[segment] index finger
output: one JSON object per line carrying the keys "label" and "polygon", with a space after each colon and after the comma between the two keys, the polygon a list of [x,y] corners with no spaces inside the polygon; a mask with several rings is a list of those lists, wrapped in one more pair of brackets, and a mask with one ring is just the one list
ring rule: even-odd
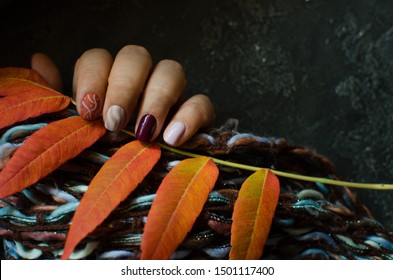
{"label": "index finger", "polygon": [[87,120],[93,120],[99,117],[104,103],[108,77],[112,64],[112,57],[109,52],[104,49],[92,49],[83,53],[76,63],[75,68],[73,86],[76,93],[76,100],[78,112],[80,113],[81,117]]}

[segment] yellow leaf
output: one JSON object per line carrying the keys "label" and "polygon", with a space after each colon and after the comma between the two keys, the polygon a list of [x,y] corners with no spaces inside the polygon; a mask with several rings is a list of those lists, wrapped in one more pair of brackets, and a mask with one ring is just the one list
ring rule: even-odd
{"label": "yellow leaf", "polygon": [[270,170],[260,169],[251,175],[243,184],[239,192],[234,208],[232,219],[233,220],[231,232],[231,249],[229,259],[259,259],[262,255],[264,246],[268,236],[275,211],[278,202],[280,190],[279,180]]}
{"label": "yellow leaf", "polygon": [[202,210],[203,206],[207,199],[210,192],[213,188],[217,179],[219,171],[214,162],[209,157],[200,157],[198,158],[188,159],[184,160],[174,167],[168,175],[163,180],[158,190],[147,218],[147,222],[145,226],[141,246],[142,254],[141,259],[168,259],[178,246],[184,239]]}

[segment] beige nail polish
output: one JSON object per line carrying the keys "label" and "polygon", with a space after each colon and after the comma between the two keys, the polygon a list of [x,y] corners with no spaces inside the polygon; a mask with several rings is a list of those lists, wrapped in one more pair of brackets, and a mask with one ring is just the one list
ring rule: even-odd
{"label": "beige nail polish", "polygon": [[121,129],[125,119],[126,115],[126,113],[124,109],[117,105],[112,105],[109,109],[107,113],[105,121],[105,128],[111,131],[117,131]]}

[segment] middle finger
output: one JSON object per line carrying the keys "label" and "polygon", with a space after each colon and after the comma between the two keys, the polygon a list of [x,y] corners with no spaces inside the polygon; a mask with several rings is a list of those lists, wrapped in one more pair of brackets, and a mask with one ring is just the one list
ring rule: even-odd
{"label": "middle finger", "polygon": [[109,131],[118,131],[125,127],[129,120],[142,92],[151,68],[152,62],[150,54],[142,47],[133,45],[129,45],[121,49],[117,55],[113,64],[108,80],[108,86],[103,111],[105,126]]}

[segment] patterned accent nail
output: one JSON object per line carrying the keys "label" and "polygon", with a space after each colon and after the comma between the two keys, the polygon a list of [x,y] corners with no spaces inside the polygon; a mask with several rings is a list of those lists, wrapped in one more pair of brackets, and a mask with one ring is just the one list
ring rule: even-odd
{"label": "patterned accent nail", "polygon": [[144,141],[149,141],[151,138],[154,132],[154,130],[156,126],[156,120],[154,116],[150,114],[145,114],[141,119],[138,126],[136,134],[136,138],[139,140]]}
{"label": "patterned accent nail", "polygon": [[164,141],[170,145],[176,145],[180,139],[183,135],[185,131],[186,127],[185,126],[182,122],[174,122],[170,127],[168,131],[164,136]]}
{"label": "patterned accent nail", "polygon": [[124,123],[126,115],[126,114],[125,110],[121,107],[117,105],[112,105],[108,110],[105,121],[105,128],[111,131],[119,131],[122,127]]}
{"label": "patterned accent nail", "polygon": [[81,117],[86,120],[92,121],[98,118],[100,114],[100,99],[96,94],[92,93],[87,93],[83,98],[81,102]]}

